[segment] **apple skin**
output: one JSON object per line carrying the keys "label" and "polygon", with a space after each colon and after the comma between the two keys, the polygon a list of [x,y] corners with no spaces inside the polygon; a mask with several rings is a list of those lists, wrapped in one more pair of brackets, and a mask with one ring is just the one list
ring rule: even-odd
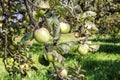
{"label": "apple skin", "polygon": [[54,57],[52,52],[48,52],[46,55],[48,61],[50,62],[54,62]]}
{"label": "apple skin", "polygon": [[34,37],[37,42],[40,42],[45,43],[49,40],[50,36],[50,35],[49,31],[45,28],[40,28],[34,31]]}
{"label": "apple skin", "polygon": [[86,44],[82,44],[84,45],[79,45],[78,50],[79,53],[83,56],[87,55],[89,50],[89,46]]}
{"label": "apple skin", "polygon": [[70,25],[67,23],[62,22],[61,21],[60,26],[61,33],[65,34],[69,32],[70,30]]}
{"label": "apple skin", "polygon": [[64,68],[63,68],[60,73],[60,76],[63,78],[67,77],[67,70]]}

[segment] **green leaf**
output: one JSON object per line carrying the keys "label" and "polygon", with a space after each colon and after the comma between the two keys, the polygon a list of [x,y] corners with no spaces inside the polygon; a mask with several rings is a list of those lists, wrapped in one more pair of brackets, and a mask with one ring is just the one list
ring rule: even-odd
{"label": "green leaf", "polygon": [[48,12],[47,14],[46,12],[45,19],[46,17],[47,25],[49,30],[52,34],[52,36],[54,37],[54,41],[55,40],[59,39],[60,35],[60,25],[59,27],[60,23],[57,16],[54,14],[50,12]]}
{"label": "green leaf", "polygon": [[52,14],[49,10],[44,16],[46,17],[44,18],[51,18],[49,17],[53,16],[53,12]]}
{"label": "green leaf", "polygon": [[53,16],[52,18],[53,14],[50,12],[48,12],[44,15],[47,23],[48,29],[51,34],[53,34]]}
{"label": "green leaf", "polygon": [[60,54],[68,54],[70,51],[70,46],[67,44],[59,44],[56,48],[55,46],[55,50]]}
{"label": "green leaf", "polygon": [[28,32],[30,33],[25,34],[21,40],[21,43],[24,43],[29,40],[33,38],[33,32]]}
{"label": "green leaf", "polygon": [[60,25],[59,27],[60,23],[57,16],[54,15],[53,18],[53,34],[54,40],[55,40],[59,39],[60,35]]}
{"label": "green leaf", "polygon": [[66,44],[61,44],[59,47],[64,51],[61,53],[65,54],[69,53],[70,49],[70,48],[71,47]]}
{"label": "green leaf", "polygon": [[65,17],[68,15],[66,14],[67,12],[65,8],[60,7],[58,8],[57,9],[58,12],[61,16]]}
{"label": "green leaf", "polygon": [[59,0],[50,0],[50,5],[53,6],[61,6],[61,4]]}
{"label": "green leaf", "polygon": [[21,9],[22,5],[23,4],[19,3],[15,5],[17,6],[15,8],[19,10]]}

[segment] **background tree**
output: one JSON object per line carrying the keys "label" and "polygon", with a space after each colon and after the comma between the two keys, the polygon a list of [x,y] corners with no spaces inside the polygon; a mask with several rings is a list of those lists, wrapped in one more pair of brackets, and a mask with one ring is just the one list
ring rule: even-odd
{"label": "background tree", "polygon": [[[39,63],[45,66],[49,66],[51,62],[54,68],[55,72],[55,74],[53,71],[53,75],[55,79],[59,79],[61,80],[65,79],[72,80],[80,80],[85,79],[84,75],[79,74],[81,70],[79,65],[77,63],[75,68],[68,68],[68,70],[64,67],[65,61],[64,54],[68,54],[71,49],[75,48],[80,54],[84,56],[88,54],[88,50],[94,52],[98,50],[100,46],[96,45],[92,45],[90,41],[89,42],[89,37],[94,35],[95,34],[100,34],[111,33],[112,36],[114,36],[118,37],[120,33],[119,28],[120,30],[119,23],[120,23],[118,19],[120,16],[119,11],[120,13],[120,2],[117,0],[85,0],[87,1],[81,0],[1,0],[0,3],[1,3],[0,12],[0,42],[1,40],[0,46],[1,56],[3,59],[6,71],[11,75],[9,76],[15,77],[15,75],[20,74],[22,78],[23,77],[27,75],[27,71],[31,69],[33,69],[37,72],[37,68],[34,64],[32,57],[33,56],[28,53],[27,53],[29,49],[32,45],[32,40],[34,39],[39,43],[44,45],[44,50],[43,54],[39,56]],[[67,40],[63,43],[61,37],[63,35],[68,35],[66,34],[74,35],[75,40]],[[71,75],[68,75],[69,69],[73,72]],[[57,65],[58,62],[61,66]],[[76,74],[77,76],[73,75]]]}

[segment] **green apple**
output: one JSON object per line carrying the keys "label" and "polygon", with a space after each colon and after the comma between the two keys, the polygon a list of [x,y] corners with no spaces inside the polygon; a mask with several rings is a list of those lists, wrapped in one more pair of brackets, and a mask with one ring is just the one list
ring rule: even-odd
{"label": "green apple", "polygon": [[61,68],[60,76],[63,78],[67,77],[67,71],[64,67],[62,70]]}
{"label": "green apple", "polygon": [[80,46],[79,44],[78,51],[79,53],[84,56],[88,54],[89,48],[90,47],[86,44],[81,44]]}
{"label": "green apple", "polygon": [[65,34],[69,32],[70,30],[70,25],[67,23],[62,22],[61,21],[60,26],[61,33]]}
{"label": "green apple", "polygon": [[54,56],[52,52],[47,52],[49,53],[46,53],[47,60],[50,62],[54,62]]}
{"label": "green apple", "polygon": [[37,42],[40,42],[45,43],[49,41],[50,35],[49,31],[45,28],[40,28],[34,31],[34,37]]}

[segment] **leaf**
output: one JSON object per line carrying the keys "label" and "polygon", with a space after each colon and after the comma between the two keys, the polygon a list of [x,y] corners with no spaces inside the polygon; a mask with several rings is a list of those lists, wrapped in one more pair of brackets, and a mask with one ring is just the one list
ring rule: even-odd
{"label": "leaf", "polygon": [[66,17],[67,16],[66,12],[67,14],[67,10],[65,8],[61,7],[60,7],[58,8],[57,9],[58,12],[61,16]]}
{"label": "leaf", "polygon": [[66,54],[70,52],[70,46],[66,44],[59,44],[56,48],[57,52],[60,54]]}
{"label": "leaf", "polygon": [[94,17],[98,14],[95,12],[91,11],[87,11],[85,12],[84,12],[82,17],[85,18],[90,17]]}
{"label": "leaf", "polygon": [[95,52],[99,50],[100,46],[98,45],[90,45],[89,48],[90,51]]}
{"label": "leaf", "polygon": [[55,60],[59,62],[60,63],[64,64],[65,59],[64,58],[62,55],[57,52],[57,50],[53,50],[52,52],[55,58]]}
{"label": "leaf", "polygon": [[50,32],[51,34],[53,31],[53,27],[52,29],[53,25],[53,18],[51,16],[50,18],[46,18],[48,29]]}
{"label": "leaf", "polygon": [[54,0],[55,4],[56,5],[61,6],[61,4],[59,0]]}
{"label": "leaf", "polygon": [[57,16],[54,14],[50,12],[47,12],[45,15],[45,16],[47,23],[47,27],[48,25],[49,30],[52,34],[52,35],[54,38],[54,40],[58,40],[60,36],[60,25],[59,27],[60,23]]}
{"label": "leaf", "polygon": [[58,61],[60,63],[64,61],[64,59],[62,55],[58,54],[57,62]]}
{"label": "leaf", "polygon": [[21,3],[17,3],[15,7],[16,9],[20,10],[22,6],[22,4]]}
{"label": "leaf", "polygon": [[[85,28],[86,26],[87,30],[89,30],[91,34],[94,34],[99,31],[99,30],[93,22],[87,21],[85,23]],[[89,32],[88,33],[89,35]]]}
{"label": "leaf", "polygon": [[59,27],[60,23],[57,17],[57,16],[54,15],[53,18],[53,34],[54,40],[58,40],[60,36],[60,25]]}
{"label": "leaf", "polygon": [[71,7],[67,6],[65,8],[66,12],[67,10],[69,14],[73,14],[73,9]]}
{"label": "leaf", "polygon": [[69,53],[70,49],[70,48],[67,44],[63,44],[59,47],[61,47],[64,53],[65,54]]}
{"label": "leaf", "polygon": [[30,33],[25,34],[21,40],[21,43],[24,43],[29,40],[33,38],[33,32],[28,32]]}
{"label": "leaf", "polygon": [[59,0],[50,0],[50,5],[53,6],[61,6],[61,4]]}
{"label": "leaf", "polygon": [[66,43],[66,44],[71,47],[75,46],[75,42],[71,41],[69,42]]}
{"label": "leaf", "polygon": [[44,16],[46,17],[44,18],[49,18],[53,16],[53,12],[52,14],[49,10]]}

